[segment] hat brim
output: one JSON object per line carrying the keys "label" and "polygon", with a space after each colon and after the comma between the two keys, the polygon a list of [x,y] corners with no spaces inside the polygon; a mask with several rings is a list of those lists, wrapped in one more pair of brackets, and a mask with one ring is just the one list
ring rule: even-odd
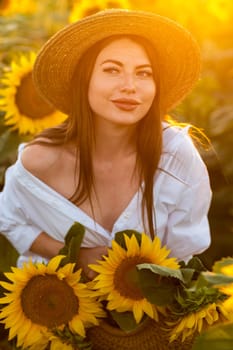
{"label": "hat brim", "polygon": [[99,12],[91,16],[82,19],[75,23],[69,25],[58,32],[47,41],[38,54],[34,67],[33,74],[35,84],[40,94],[50,103],[56,108],[69,115],[70,107],[70,83],[74,70],[78,63],[78,61],[85,51],[98,41],[113,35],[136,35],[141,36],[149,40],[156,49],[158,61],[161,83],[161,103],[164,113],[175,107],[191,90],[199,77],[200,69],[200,50],[192,35],[185,29],[177,23],[165,17],[151,13],[140,11],[117,9],[112,9]]}

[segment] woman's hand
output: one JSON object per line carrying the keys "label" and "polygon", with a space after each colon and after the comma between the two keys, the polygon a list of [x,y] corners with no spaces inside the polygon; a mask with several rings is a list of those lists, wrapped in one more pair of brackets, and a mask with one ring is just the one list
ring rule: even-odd
{"label": "woman's hand", "polygon": [[97,246],[99,247],[89,248],[80,248],[77,264],[77,268],[82,268],[84,275],[90,280],[94,279],[97,274],[95,271],[91,270],[88,266],[90,264],[96,264],[97,260],[101,260],[103,255],[107,255],[107,247],[105,246]]}

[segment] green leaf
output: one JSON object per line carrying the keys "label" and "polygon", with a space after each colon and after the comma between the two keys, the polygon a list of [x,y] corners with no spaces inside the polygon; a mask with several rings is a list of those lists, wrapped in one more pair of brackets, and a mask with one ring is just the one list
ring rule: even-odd
{"label": "green leaf", "polygon": [[207,269],[199,258],[195,256],[196,257],[194,257],[188,261],[187,265],[185,266],[188,268],[194,269],[195,271],[199,272],[206,271]]}
{"label": "green leaf", "polygon": [[198,277],[193,286],[192,285],[193,289],[197,290],[203,288],[203,287],[207,287],[209,286],[209,282],[205,279],[203,273],[201,273]]}
{"label": "green leaf", "polygon": [[74,222],[74,223],[68,231],[65,237],[65,244],[63,248],[59,251],[59,254],[63,255],[67,255],[62,260],[59,266],[63,266],[68,263],[76,263],[77,259],[83,239],[85,233],[85,229],[84,226],[77,222]]}
{"label": "green leaf", "polygon": [[80,349],[91,350],[92,348],[91,343],[85,338],[76,333],[74,333],[70,330],[68,326],[67,325],[62,329],[60,329],[56,328],[52,331],[56,337],[57,337],[65,344],[69,344],[72,348],[73,349],[77,349],[82,350]]}
{"label": "green leaf", "polygon": [[123,312],[121,313],[114,310],[109,312],[114,321],[116,322],[120,329],[126,332],[129,332],[133,330],[138,327],[138,325],[135,320],[132,312]]}
{"label": "green leaf", "polygon": [[194,257],[187,262],[189,263],[182,262],[184,261],[180,262],[181,269],[185,282],[186,285],[191,283],[192,281],[197,280],[201,272],[206,271],[207,271],[206,267],[203,264],[201,260],[197,257]]}
{"label": "green leaf", "polygon": [[166,277],[172,277],[177,279],[183,282],[185,282],[183,275],[180,269],[174,269],[159,265],[155,264],[151,264],[146,263],[137,265],[138,270],[146,269],[149,270],[155,274]]}
{"label": "green leaf", "polygon": [[83,225],[78,222],[74,222],[74,223],[70,228],[67,233],[65,237],[65,244],[69,244],[72,238],[79,238],[80,240],[80,246],[85,232],[85,229]]}
{"label": "green leaf", "polygon": [[196,339],[193,346],[192,350],[204,350],[208,349],[215,350],[232,350],[233,348],[233,323],[229,323],[227,324],[222,324],[215,326],[213,326],[206,331],[200,334]]}
{"label": "green leaf", "polygon": [[3,272],[10,271],[11,266],[16,266],[17,259],[19,255],[18,253],[8,240],[0,233],[0,271]]}
{"label": "green leaf", "polygon": [[233,283],[233,277],[227,276],[219,273],[207,272],[203,272],[201,275],[203,279],[211,285],[216,286],[225,285]]}
{"label": "green leaf", "polygon": [[175,301],[171,306],[172,312],[177,315],[182,315],[199,310],[206,305],[207,305],[220,300],[223,300],[225,297],[218,289],[205,286],[201,288],[194,288],[192,287],[187,289],[185,288],[178,288],[175,296],[174,297]]}
{"label": "green leaf", "polygon": [[146,269],[142,269],[138,271],[139,277],[139,285],[142,292],[149,302],[156,305],[163,306],[172,303],[174,299],[174,295],[176,294],[177,287],[173,278],[164,277],[154,273],[150,270]]}
{"label": "green leaf", "polygon": [[122,248],[126,249],[125,238],[124,240],[124,235],[125,233],[128,237],[132,237],[130,236],[135,235],[136,238],[140,246],[141,242],[141,233],[137,232],[139,231],[131,230],[123,230],[125,231],[120,231],[115,234],[115,240]]}
{"label": "green leaf", "polygon": [[184,280],[185,285],[189,285],[191,282],[195,272],[195,270],[190,268],[181,268],[180,270],[183,277],[183,282]]}

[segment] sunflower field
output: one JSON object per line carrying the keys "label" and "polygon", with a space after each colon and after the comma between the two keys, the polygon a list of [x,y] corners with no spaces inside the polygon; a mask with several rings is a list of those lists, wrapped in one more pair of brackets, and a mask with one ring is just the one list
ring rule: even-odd
{"label": "sunflower field", "polygon": [[[233,126],[233,2],[229,0],[194,0],[190,2],[182,0],[44,0],[0,0],[0,188],[4,187],[4,175],[7,168],[16,160],[18,145],[28,141],[37,133],[47,127],[56,125],[65,120],[67,116],[55,110],[39,97],[33,85],[31,72],[36,55],[40,48],[53,34],[66,25],[105,8],[126,8],[148,10],[171,18],[180,23],[194,34],[200,46],[202,55],[202,65],[201,78],[190,96],[171,113],[172,117],[178,121],[190,123],[203,130],[212,143],[208,149],[200,151],[209,171],[213,194],[213,198],[209,214],[212,237],[211,247],[199,257],[207,268],[215,273],[215,283],[212,278],[202,277],[210,284],[220,284],[220,280],[233,275],[232,260],[216,265],[216,261],[233,255],[232,235],[233,231],[233,159],[232,154],[233,140],[232,136]],[[0,234],[0,272],[5,280],[3,273],[10,270],[16,263],[17,253],[7,240]],[[206,335],[201,336],[195,350],[205,349],[206,340],[213,350],[230,350],[227,343],[219,342],[214,329]],[[213,302],[211,308],[196,315],[197,319],[219,318],[218,307]],[[145,302],[139,314],[136,308],[134,314],[137,320],[142,318],[144,312],[155,317],[158,311]],[[0,326],[0,349],[14,349],[6,342],[6,331]],[[70,268],[61,271],[79,281],[80,276]],[[231,323],[218,332],[226,334],[232,333]],[[233,294],[232,285],[225,289],[227,295]],[[103,272],[103,267],[96,266],[94,271]],[[83,315],[94,322],[94,315]],[[53,348],[60,350],[55,338]],[[174,262],[167,267],[175,269],[176,263]],[[31,266],[27,269],[33,273],[35,267]],[[187,323],[199,323],[192,318]],[[93,306],[97,314],[100,312],[97,306]],[[111,300],[108,304],[113,307],[115,303]],[[227,308],[233,301],[230,297]],[[59,262],[55,260],[54,264],[58,267]],[[101,284],[101,276],[96,286]],[[137,243],[127,242],[129,246]],[[39,266],[39,272],[45,267]],[[15,282],[15,276],[9,274]],[[79,336],[83,334],[79,327]],[[52,264],[48,269],[53,270]],[[118,298],[110,296],[114,300]],[[30,340],[27,346],[31,345]]]}

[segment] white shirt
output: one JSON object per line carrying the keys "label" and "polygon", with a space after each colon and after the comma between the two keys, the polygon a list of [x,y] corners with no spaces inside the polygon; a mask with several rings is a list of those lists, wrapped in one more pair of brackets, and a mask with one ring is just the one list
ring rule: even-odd
{"label": "white shirt", "polygon": [[[62,242],[68,230],[75,221],[80,222],[85,228],[85,234],[82,246],[87,247],[93,247],[99,245],[105,245],[110,246],[116,232],[131,229],[141,232],[145,232],[142,221],[141,206],[142,191],[139,190],[116,221],[111,232],[102,227],[78,207],[37,178],[24,168],[20,158],[20,154],[24,145],[20,145],[19,149],[19,156],[15,164],[7,169],[4,188],[0,195],[0,231],[12,244],[20,254],[18,265],[20,265],[31,256],[33,260],[46,260],[29,251],[31,245],[38,235],[43,231]],[[161,240],[162,244],[171,250],[170,256],[174,256],[181,260],[187,261],[194,255],[206,250],[210,243],[210,234],[207,216],[211,199],[211,191],[207,169],[188,134],[188,128],[180,129],[176,127],[170,127],[163,131],[163,149],[158,169],[155,176],[154,189],[155,214],[154,221],[157,234]]]}

